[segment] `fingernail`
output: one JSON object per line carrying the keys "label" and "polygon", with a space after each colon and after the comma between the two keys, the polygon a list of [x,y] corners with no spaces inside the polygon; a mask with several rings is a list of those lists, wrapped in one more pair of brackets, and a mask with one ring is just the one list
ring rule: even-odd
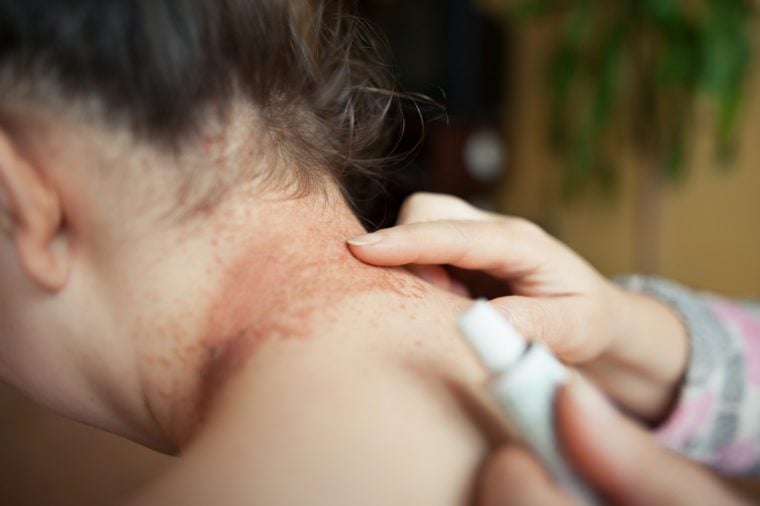
{"label": "fingernail", "polygon": [[574,403],[585,414],[598,422],[613,416],[615,412],[614,408],[606,398],[593,386],[579,374],[575,373],[572,378],[569,385],[570,394]]}
{"label": "fingernail", "polygon": [[376,244],[382,241],[382,236],[377,233],[371,233],[354,238],[347,241],[350,244],[356,246],[367,246]]}

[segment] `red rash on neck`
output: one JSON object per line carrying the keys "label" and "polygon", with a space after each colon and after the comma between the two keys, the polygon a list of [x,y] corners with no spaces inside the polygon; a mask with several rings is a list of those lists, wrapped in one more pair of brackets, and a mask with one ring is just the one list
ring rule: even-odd
{"label": "red rash on neck", "polygon": [[314,324],[341,301],[361,293],[374,292],[389,292],[405,298],[422,298],[427,291],[426,285],[404,271],[383,269],[369,266],[355,259],[345,245],[344,239],[362,231],[356,224],[339,224],[332,222],[327,230],[315,226],[310,230],[299,229],[297,236],[281,232],[255,238],[240,258],[226,266],[221,286],[209,317],[206,337],[201,343],[197,408],[201,418],[205,415],[216,394],[233,375],[242,368],[262,343],[272,339],[306,339],[314,335]]}

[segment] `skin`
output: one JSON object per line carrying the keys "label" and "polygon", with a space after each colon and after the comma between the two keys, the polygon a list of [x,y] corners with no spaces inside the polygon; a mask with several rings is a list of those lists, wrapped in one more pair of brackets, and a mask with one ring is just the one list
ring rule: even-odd
{"label": "skin", "polygon": [[[375,265],[407,265],[419,275],[448,290],[459,292],[466,290],[440,264],[484,271],[505,283],[493,301],[525,336],[548,343],[561,358],[579,365],[585,375],[607,391],[626,410],[652,423],[665,416],[684,372],[687,352],[685,331],[673,312],[655,300],[621,290],[603,278],[579,257],[528,222],[477,210],[459,199],[444,195],[416,194],[404,203],[397,227],[348,240],[354,255]],[[578,474],[605,503],[638,505],[657,504],[747,504],[701,467],[666,450],[636,423],[617,412],[597,390],[577,374],[556,398],[557,427],[564,454]],[[484,506],[549,504],[568,505],[579,503],[553,483],[539,462],[525,449],[511,444],[493,452],[484,467],[477,503]],[[513,296],[502,296],[508,285]]]}
{"label": "skin", "polygon": [[[469,301],[418,279],[401,269],[370,267],[351,256],[344,240],[363,231],[332,184],[297,199],[286,185],[263,185],[257,174],[277,169],[288,175],[288,161],[267,158],[267,146],[253,130],[238,129],[252,116],[212,129],[197,149],[192,145],[171,155],[139,143],[125,134],[70,113],[29,110],[23,121],[5,122],[0,134],[0,199],[8,225],[0,238],[0,376],[40,402],[69,417],[115,433],[161,451],[180,455],[175,466],[132,499],[132,504],[400,504],[469,504],[480,464],[491,447],[504,440],[504,431],[480,391],[486,375],[456,334],[454,321]],[[247,184],[237,184],[217,202],[189,212],[179,205],[210,186],[205,179],[188,179],[186,174],[225,173],[241,165],[253,176]]]}
{"label": "skin", "polygon": [[[707,504],[740,505],[749,503],[731,492],[718,480],[703,468],[663,448],[639,427],[619,414],[590,386],[577,378],[559,394],[557,401],[557,414],[564,451],[577,472],[605,503],[627,505],[670,504],[675,505]],[[580,503],[553,484],[540,465],[527,451],[512,445],[493,453],[485,469],[478,503],[484,506],[545,504],[565,506]]]}
{"label": "skin", "polygon": [[678,392],[688,361],[688,341],[685,329],[676,314],[666,305],[650,297],[625,291],[606,279],[576,254],[535,225],[524,220],[481,211],[450,195],[418,194],[408,199],[401,212],[399,226],[348,241],[352,251],[362,261],[381,266],[411,266],[420,275],[442,287],[461,292],[461,288],[439,265],[446,264],[465,269],[481,271],[491,276],[492,304],[500,310],[526,338],[544,343],[566,362],[575,365],[630,413],[653,426],[666,417]]}
{"label": "skin", "polygon": [[[70,115],[40,113],[4,129],[0,138],[0,200],[7,223],[0,244],[0,335],[0,371],[1,377],[61,413],[163,451],[182,455],[176,465],[133,499],[133,504],[206,504],[222,500],[227,504],[469,504],[481,461],[492,446],[504,441],[504,432],[480,388],[486,377],[454,331],[454,319],[470,302],[394,268],[373,268],[351,257],[344,240],[363,231],[332,185],[298,199],[282,188],[262,186],[256,178],[227,192],[222,200],[193,213],[176,216],[178,189],[186,186],[182,168],[217,173],[248,163],[251,173],[275,168],[266,156],[247,157],[246,133],[230,126],[197,149],[170,156],[139,144],[121,132],[104,130]],[[287,172],[287,160],[275,166]]]}

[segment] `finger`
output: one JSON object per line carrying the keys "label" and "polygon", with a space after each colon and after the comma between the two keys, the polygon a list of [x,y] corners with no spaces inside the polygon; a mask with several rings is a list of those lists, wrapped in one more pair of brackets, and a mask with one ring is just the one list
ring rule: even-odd
{"label": "finger", "polygon": [[704,504],[741,504],[740,500],[725,488],[707,471],[660,446],[653,437],[628,419],[617,413],[602,396],[585,382],[574,379],[569,386],[560,393],[557,406],[559,431],[565,452],[589,483],[615,504],[667,504],[671,505]]}
{"label": "finger", "polygon": [[462,199],[449,195],[420,192],[407,197],[401,207],[397,221],[397,225],[418,222],[433,221],[447,219],[481,219],[490,219],[494,216],[474,207]]}
{"label": "finger", "polygon": [[[461,268],[482,270],[500,278],[525,275],[544,265],[546,259],[556,255],[558,244],[536,226],[523,220],[512,218],[506,218],[496,221],[452,220],[405,224],[347,241],[352,252],[357,258],[374,265],[393,266],[412,264],[450,264]],[[557,262],[561,267],[563,257],[558,255]]]}
{"label": "finger", "polygon": [[479,506],[497,506],[512,505],[516,506],[541,505],[568,505],[572,502],[562,494],[533,456],[525,449],[514,446],[509,446],[497,451],[488,461],[484,470],[478,501]]}

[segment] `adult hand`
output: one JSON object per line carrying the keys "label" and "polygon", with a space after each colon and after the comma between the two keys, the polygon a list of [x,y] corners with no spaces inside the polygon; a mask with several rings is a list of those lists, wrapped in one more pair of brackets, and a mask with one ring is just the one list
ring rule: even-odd
{"label": "adult hand", "polygon": [[[726,505],[747,504],[728,490],[711,474],[695,464],[665,449],[634,423],[620,415],[595,391],[575,378],[557,397],[557,422],[564,453],[578,474],[606,503],[628,505],[674,505],[715,504]],[[529,452],[519,447],[511,446],[496,451],[484,469],[478,502],[481,506],[526,505],[567,505],[576,504],[573,498],[557,487]]]}
{"label": "adult hand", "polygon": [[[624,291],[604,278],[576,254],[532,223],[479,210],[454,197],[430,194],[415,194],[404,203],[397,226],[351,240],[348,245],[356,257],[370,264],[385,266],[415,265],[430,266],[446,264],[461,268],[483,271],[504,282],[504,292],[513,295],[492,299],[492,304],[503,312],[526,338],[544,342],[563,360],[579,367],[630,412],[654,423],[667,411],[685,369],[687,360],[687,340],[683,327],[671,310],[653,299]],[[462,291],[456,284],[452,284],[438,266],[422,274],[455,291]]]}

